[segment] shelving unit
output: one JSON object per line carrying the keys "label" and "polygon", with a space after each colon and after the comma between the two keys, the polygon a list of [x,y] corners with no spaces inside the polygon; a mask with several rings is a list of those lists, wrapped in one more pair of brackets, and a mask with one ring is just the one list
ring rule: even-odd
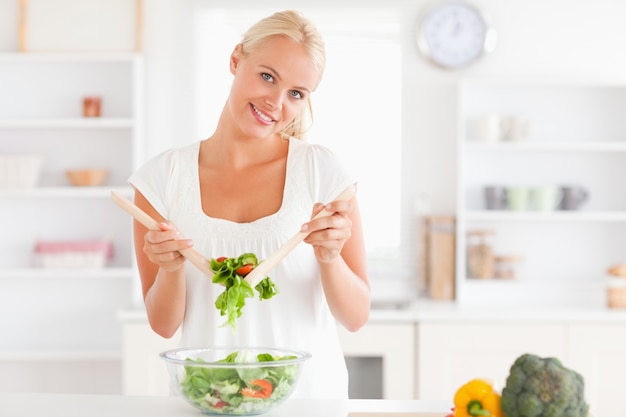
{"label": "shelving unit", "polygon": [[[126,180],[142,161],[142,56],[134,53],[70,53],[42,54],[0,53],[0,154],[40,153],[45,156],[39,185],[32,189],[0,190],[0,214],[4,220],[0,249],[4,255],[0,261],[0,313],[10,320],[1,320],[0,331],[4,335],[0,342],[0,372],[10,376],[15,362],[33,361],[60,372],[66,366],[74,368],[76,380],[67,382],[73,387],[82,376],[87,380],[90,369],[106,367],[113,369],[120,368],[122,336],[116,313],[132,304],[137,279],[132,246],[131,219],[110,200],[112,189],[130,198],[132,191]],[[114,257],[103,269],[63,269],[35,267],[33,261],[33,249],[37,240],[60,241],[99,239],[106,236],[112,240]],[[65,170],[86,167],[109,169],[109,177],[103,186],[72,187],[65,176]],[[82,97],[88,95],[102,96],[102,116],[95,118],[82,117]]]}
{"label": "shelving unit", "polygon": [[[626,196],[621,190],[621,179],[626,176],[626,86],[626,80],[611,80],[517,79],[463,80],[458,85],[458,118],[457,266],[456,281],[458,302],[462,304],[587,305],[605,305],[606,270],[613,264],[626,261]],[[581,185],[590,192],[590,197],[579,210],[536,211],[531,206],[527,211],[487,210],[483,193],[486,186],[514,186],[535,187]],[[471,230],[490,230],[494,232],[490,243],[496,255],[518,255],[523,258],[517,277],[511,280],[469,278],[467,271],[467,232]],[[475,120],[484,114],[517,115],[530,119],[529,137],[518,141],[481,141],[473,131]]]}
{"label": "shelving unit", "polygon": [[102,118],[92,119],[67,117],[69,118],[46,118],[24,119],[20,118],[10,119],[4,119],[0,120],[0,128],[49,129],[60,129],[64,128],[73,129],[79,128],[84,129],[116,129],[123,128],[130,129],[134,127],[134,122],[132,118]]}
{"label": "shelving unit", "polygon": [[97,198],[109,198],[112,190],[129,197],[133,195],[132,188],[127,186],[104,186],[82,187],[54,186],[47,187],[38,187],[28,190],[4,190],[0,191],[0,197],[7,200],[12,199],[24,199],[36,200],[40,199],[73,198],[84,198],[88,199]]}

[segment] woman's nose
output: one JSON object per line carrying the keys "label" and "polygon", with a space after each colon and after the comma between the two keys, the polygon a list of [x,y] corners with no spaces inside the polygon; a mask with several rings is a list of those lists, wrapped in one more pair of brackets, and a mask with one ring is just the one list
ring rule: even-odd
{"label": "woman's nose", "polygon": [[280,109],[282,105],[282,93],[281,93],[277,91],[275,92],[271,92],[273,93],[267,95],[265,99],[265,103],[272,109]]}

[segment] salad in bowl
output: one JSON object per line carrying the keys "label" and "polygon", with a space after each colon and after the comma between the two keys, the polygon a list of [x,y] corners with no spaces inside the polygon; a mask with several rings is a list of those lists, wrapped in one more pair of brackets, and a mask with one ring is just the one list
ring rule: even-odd
{"label": "salad in bowl", "polygon": [[159,355],[165,360],[170,377],[170,383],[173,390],[190,404],[204,413],[209,415],[240,416],[263,414],[276,407],[291,395],[297,383],[303,364],[312,356],[307,352],[283,349],[250,347],[240,348],[219,347],[213,348],[176,349],[163,352]]}

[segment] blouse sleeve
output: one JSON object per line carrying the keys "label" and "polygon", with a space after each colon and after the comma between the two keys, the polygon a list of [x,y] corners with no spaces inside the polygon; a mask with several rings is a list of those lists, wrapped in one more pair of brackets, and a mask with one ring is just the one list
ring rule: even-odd
{"label": "blouse sleeve", "polygon": [[313,193],[317,202],[327,203],[333,200],[344,190],[349,186],[357,183],[356,177],[349,173],[334,153],[327,147],[320,145],[311,145],[311,150],[310,154],[311,160],[311,172],[309,177],[313,179],[312,183],[314,188]]}
{"label": "blouse sleeve", "polygon": [[167,197],[170,180],[173,176],[175,154],[175,150],[168,150],[154,157],[148,161],[135,172],[131,176],[128,180],[130,184],[146,198],[159,214],[165,218],[169,218],[168,202]]}

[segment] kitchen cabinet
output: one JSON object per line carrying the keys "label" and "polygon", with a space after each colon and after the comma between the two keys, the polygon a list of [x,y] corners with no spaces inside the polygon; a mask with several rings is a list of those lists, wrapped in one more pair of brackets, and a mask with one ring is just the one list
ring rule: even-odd
{"label": "kitchen cabinet", "polygon": [[161,337],[153,331],[145,318],[130,317],[126,312],[123,321],[123,353],[122,357],[123,373],[122,391],[124,395],[170,395],[169,376],[164,361],[159,357],[159,353],[168,350],[178,348],[179,332],[168,339]]}
{"label": "kitchen cabinet", "polygon": [[555,356],[561,358],[565,357],[566,349],[566,327],[560,324],[543,324],[532,322],[508,322],[498,323],[466,321],[443,323],[419,323],[417,329],[417,377],[418,383],[416,399],[440,399],[453,398],[457,389],[469,380],[476,378],[484,378],[492,381],[497,389],[502,389],[513,361],[523,353],[532,353],[542,356]]}
{"label": "kitchen cabinet", "polygon": [[[7,370],[12,360],[32,361],[56,369],[57,374],[62,373],[64,365],[121,363],[121,334],[116,316],[117,311],[131,304],[136,280],[130,218],[110,201],[110,191],[115,190],[127,196],[132,195],[127,179],[142,159],[142,57],[134,53],[61,53],[57,54],[19,53],[0,53],[0,155],[38,154],[44,158],[38,184],[32,188],[0,189],[0,213],[5,222],[0,240],[0,312],[4,318],[0,323],[0,368]],[[37,242],[83,242],[107,238],[112,243],[113,255],[104,268],[40,267],[33,252]],[[66,169],[103,168],[109,171],[108,180],[102,186],[72,186],[65,175]],[[83,96],[101,96],[101,117],[83,117]],[[87,366],[78,366],[86,371],[77,373],[74,383],[90,377]],[[11,373],[0,372],[8,381]]]}
{"label": "kitchen cabinet", "polygon": [[356,379],[359,363],[359,359],[364,360],[369,358],[382,360],[382,378],[378,378],[382,383],[382,399],[403,400],[415,399],[415,325],[411,323],[368,323],[357,332],[349,332],[342,327],[338,329],[342,347],[346,358],[354,360],[355,369],[351,370],[349,362],[350,384],[358,390],[358,386],[364,384],[375,384],[378,379],[366,377],[362,380]]}
{"label": "kitchen cabinet", "polygon": [[624,384],[623,379],[626,374],[626,324],[610,323],[596,323],[592,324],[577,324],[570,326],[568,336],[568,363],[583,375],[585,379],[585,389],[587,397],[594,415],[610,417],[620,417],[626,414],[626,407],[623,397],[624,392],[623,388]]}
{"label": "kitchen cabinet", "polygon": [[585,394],[594,415],[609,417],[622,417],[626,412],[626,407],[621,396],[623,392],[623,376],[626,371],[626,324],[613,322],[557,322],[509,321],[487,322],[464,321],[440,323],[434,322],[419,323],[417,333],[417,377],[418,383],[417,398],[440,399],[452,398],[459,386],[476,377],[489,378],[499,390],[503,388],[511,365],[515,359],[524,353],[533,353],[543,357],[552,356],[559,358],[564,365],[579,372],[585,380]]}
{"label": "kitchen cabinet", "polygon": [[[458,85],[457,267],[456,276],[457,301],[462,304],[549,305],[553,304],[601,306],[606,303],[606,269],[626,260],[626,194],[619,191],[626,173],[626,80],[520,79],[462,80]],[[495,263],[493,257],[517,257],[513,270],[515,278],[479,279],[467,266],[479,261]],[[588,192],[588,198],[576,209],[566,210],[554,203],[561,200],[562,186],[581,187]],[[508,194],[508,204],[498,207],[496,199],[487,205],[486,186]],[[489,242],[476,246],[470,258],[468,233],[489,233]],[[543,207],[547,198],[553,198],[552,207]]]}

